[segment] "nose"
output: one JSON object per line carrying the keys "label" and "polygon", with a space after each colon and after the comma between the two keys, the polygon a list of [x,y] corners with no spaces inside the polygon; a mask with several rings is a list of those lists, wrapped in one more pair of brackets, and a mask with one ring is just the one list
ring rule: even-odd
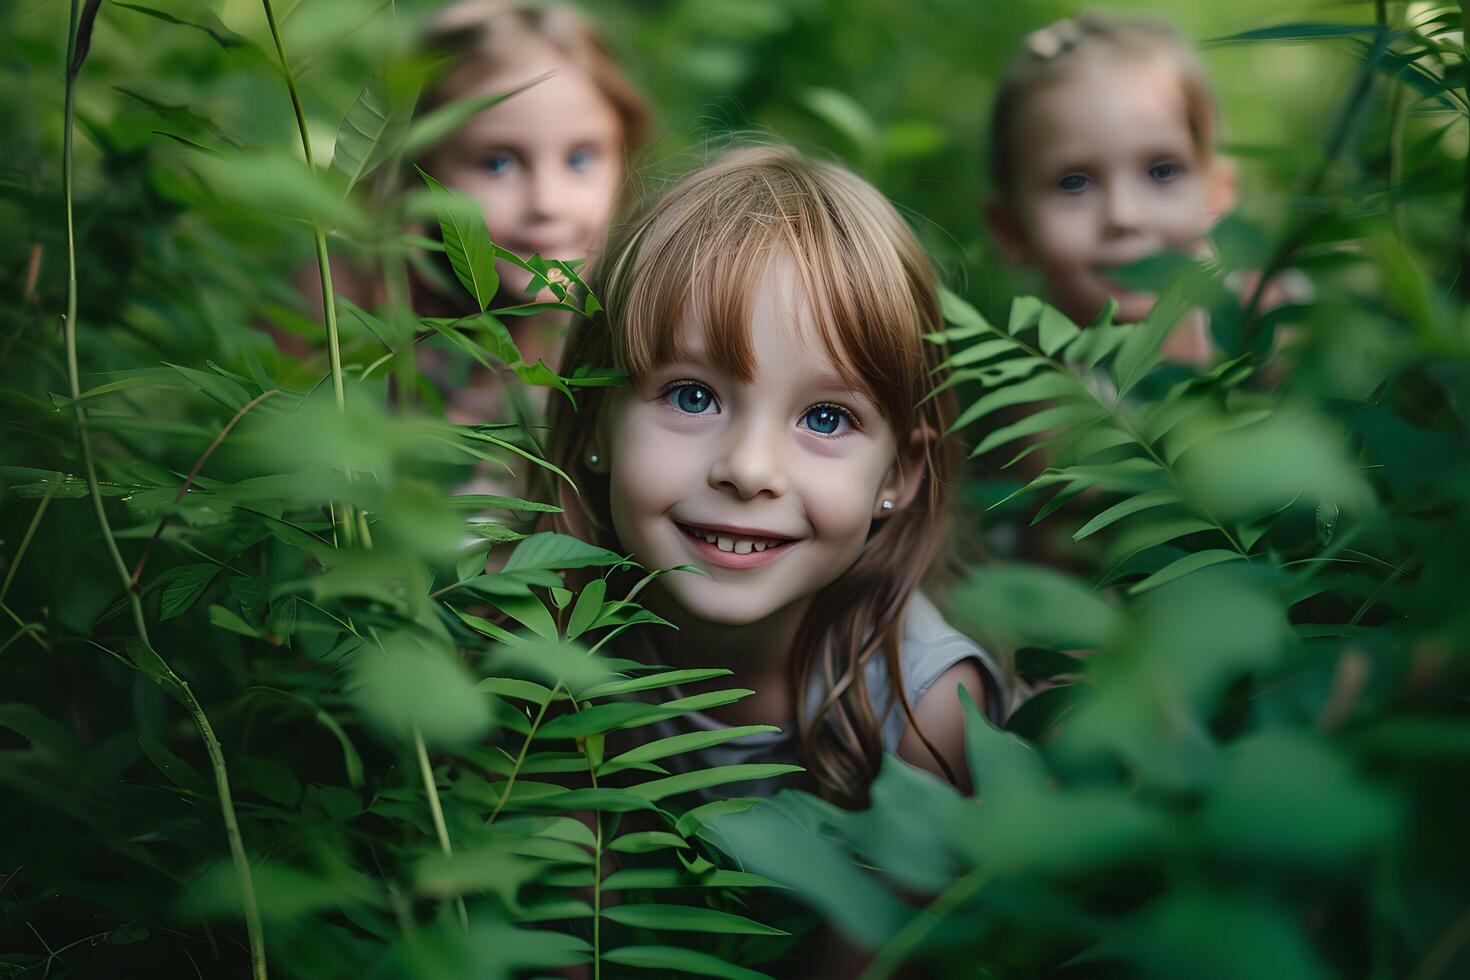
{"label": "nose", "polygon": [[720,442],[708,472],[708,483],[714,489],[734,493],[742,499],[752,499],[762,495],[774,498],[784,495],[787,489],[787,478],[782,464],[778,433],[771,423],[751,420],[744,425],[733,427],[716,437]]}
{"label": "nose", "polygon": [[1104,198],[1104,223],[1107,234],[1114,237],[1138,230],[1143,222],[1143,203],[1142,196],[1132,182],[1127,180],[1116,180],[1109,183]]}
{"label": "nose", "polygon": [[557,209],[560,193],[556,168],[543,161],[538,161],[529,174],[526,187],[528,218],[544,218],[554,216]]}

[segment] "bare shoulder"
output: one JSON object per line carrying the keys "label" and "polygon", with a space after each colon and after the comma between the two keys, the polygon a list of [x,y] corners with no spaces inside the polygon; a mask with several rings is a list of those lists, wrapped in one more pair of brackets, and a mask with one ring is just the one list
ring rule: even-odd
{"label": "bare shoulder", "polygon": [[[913,707],[914,717],[926,737],[954,773],[961,791],[967,793],[971,790],[964,750],[964,716],[956,688],[963,686],[978,706],[986,703],[986,680],[980,665],[975,659],[965,659],[951,666],[942,673]],[[903,731],[896,753],[904,761],[944,778],[943,769],[918,734],[912,722]]]}

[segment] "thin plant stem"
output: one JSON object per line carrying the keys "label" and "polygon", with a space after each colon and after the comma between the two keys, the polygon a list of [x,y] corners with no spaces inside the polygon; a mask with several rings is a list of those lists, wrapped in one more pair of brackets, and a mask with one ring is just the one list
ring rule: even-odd
{"label": "thin plant stem", "polygon": [[[600,928],[602,901],[603,823],[601,810],[593,810],[594,838],[593,919],[592,923],[593,941],[593,980],[601,980],[601,955]],[[589,776],[593,789],[599,789],[596,770],[591,753],[588,749],[585,740],[579,740],[579,745],[588,763]],[[573,707],[580,712],[581,708],[574,699]]]}
{"label": "thin plant stem", "polygon": [[[345,413],[345,394],[333,282],[325,231],[319,219],[313,218],[311,224],[322,295],[325,327],[327,335],[330,371],[335,401],[339,412]],[[289,62],[271,0],[261,0],[293,108],[308,172],[314,174],[315,167],[308,126],[295,78]],[[342,545],[351,545],[358,530],[357,522],[350,507],[333,503],[332,510],[334,529],[340,527]]]}
{"label": "thin plant stem", "polygon": [[[1462,206],[1459,226],[1458,273],[1459,295],[1462,303],[1470,302],[1470,153],[1467,153],[1464,165]],[[1462,32],[1470,29],[1470,5],[1465,0],[1461,0],[1460,5]],[[1465,88],[1466,99],[1470,102],[1470,73],[1467,73]]]}
{"label": "thin plant stem", "polygon": [[[240,408],[219,433],[198,459],[170,504],[175,506],[184,497],[211,455],[222,443],[236,424],[248,413],[258,405],[279,392],[279,389],[272,389],[262,393]],[[143,570],[152,550],[161,536],[168,518],[165,514],[143,551],[130,578],[135,589],[139,586]]]}
{"label": "thin plant stem", "polygon": [[860,976],[859,980],[886,980],[920,944],[926,936],[960,905],[974,894],[988,879],[988,871],[977,869],[951,883],[926,907],[918,911],[877,953],[872,961]]}
{"label": "thin plant stem", "polygon": [[542,704],[529,729],[521,747],[514,761],[513,767],[499,799],[485,823],[486,828],[490,827],[506,803],[521,769],[531,744],[551,702],[562,686],[560,681]]}
{"label": "thin plant stem", "polygon": [[50,503],[55,487],[50,482],[25,533],[3,581],[0,585],[0,604],[2,604],[40,523]]}
{"label": "thin plant stem", "polygon": [[[413,736],[418,765],[422,776],[436,834],[443,854],[448,858],[453,858],[453,851],[440,802],[433,772],[427,753],[426,746],[420,729],[415,725],[413,729]],[[462,927],[468,931],[468,917],[462,894],[455,897],[456,910]]]}
{"label": "thin plant stem", "polygon": [[153,679],[174,692],[188,710],[204,742],[213,769],[222,817],[233,863],[240,885],[254,980],[267,980],[267,971],[263,932],[250,868],[234,807],[223,751],[200,704],[187,683],[175,673],[152,648],[138,590],[133,587],[131,577],[110,528],[98,482],[86,421],[86,410],[81,402],[76,337],[78,290],[74,216],[74,158],[75,86],[81,65],[75,64],[80,12],[80,0],[71,0],[67,58],[63,146],[63,182],[68,266],[67,301],[64,328],[69,384],[83,467],[102,538],[130,605],[138,640],[156,661],[155,668],[162,676]]}

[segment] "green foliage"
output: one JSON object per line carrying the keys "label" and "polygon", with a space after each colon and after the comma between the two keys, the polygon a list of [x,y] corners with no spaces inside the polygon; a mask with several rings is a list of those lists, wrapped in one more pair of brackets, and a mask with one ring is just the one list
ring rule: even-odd
{"label": "green foliage", "polygon": [[[686,767],[687,755],[772,726],[665,735],[661,722],[748,697],[719,671],[658,668],[617,657],[616,638],[669,625],[640,604],[631,561],[540,527],[564,481],[525,420],[451,426],[412,352],[435,347],[455,384],[472,364],[561,398],[622,381],[604,367],[566,376],[521,354],[506,324],[528,315],[595,313],[576,264],[510,255],[430,172],[421,212],[405,166],[505,92],[412,113],[426,70],[404,51],[422,9],[311,1],[280,12],[286,74],[259,8],[88,3],[67,73],[68,18],[59,3],[14,6],[0,15],[1,222],[0,383],[0,968],[17,976],[238,975],[250,960],[247,909],[260,911],[268,970],[275,976],[514,977],[594,964],[607,976],[800,974],[813,920],[787,894],[874,955],[869,977],[916,961],[940,975],[1454,976],[1465,971],[1466,690],[1467,466],[1462,11],[1348,8],[1343,24],[1285,23],[1265,4],[1173,10],[1210,49],[1246,203],[1215,232],[1219,263],[1141,262],[1128,281],[1165,294],[1149,323],[1073,325],[1003,273],[982,233],[984,96],[1019,36],[1071,7],[706,0],[601,8],[673,128],[769,126],[807,146],[828,146],[933,225],[919,228],[965,293],[944,296],[951,387],[964,407],[953,434],[976,450],[958,496],[984,515],[989,549],[1007,560],[972,569],[951,598],[952,616],[1045,687],[995,730],[971,712],[965,743],[977,800],[890,758],[861,814],[793,793],[761,806],[732,794],[784,766]],[[383,302],[334,295],[336,358],[299,280],[316,278],[315,231],[332,257],[390,284]],[[1206,307],[1224,363],[1202,374],[1162,363],[1159,341],[1190,306]],[[1316,295],[1279,307],[1224,287],[1226,269],[1302,272]],[[464,316],[417,317],[402,300],[404,266],[465,290]],[[75,226],[77,385],[56,318],[68,308],[68,214]],[[550,301],[504,306],[495,263],[519,264]],[[61,166],[66,75],[76,82],[72,200]],[[486,469],[518,489],[451,494]],[[657,150],[672,157],[709,134],[674,132]],[[82,409],[96,480],[80,444]]]}

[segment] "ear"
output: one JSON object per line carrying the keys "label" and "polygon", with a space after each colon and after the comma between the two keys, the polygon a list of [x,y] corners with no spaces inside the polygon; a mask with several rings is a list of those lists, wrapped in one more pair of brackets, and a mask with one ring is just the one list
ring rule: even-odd
{"label": "ear", "polygon": [[[939,438],[938,434],[926,424],[922,424],[913,430],[906,445],[901,446],[880,487],[878,497],[873,506],[874,519],[892,516],[910,506],[914,501],[923,484],[926,471],[925,460],[926,453],[933,450]],[[892,509],[884,509],[883,504],[886,500],[892,503]]]}
{"label": "ear", "polygon": [[1222,157],[1217,156],[1211,164],[1206,191],[1205,204],[1206,213],[1212,225],[1232,209],[1236,201],[1238,188],[1237,171],[1233,162]]}
{"label": "ear", "polygon": [[1003,260],[1011,265],[1024,265],[1030,262],[1030,251],[1021,221],[1012,208],[1002,203],[998,199],[992,198],[987,203],[984,210],[985,223]]}

